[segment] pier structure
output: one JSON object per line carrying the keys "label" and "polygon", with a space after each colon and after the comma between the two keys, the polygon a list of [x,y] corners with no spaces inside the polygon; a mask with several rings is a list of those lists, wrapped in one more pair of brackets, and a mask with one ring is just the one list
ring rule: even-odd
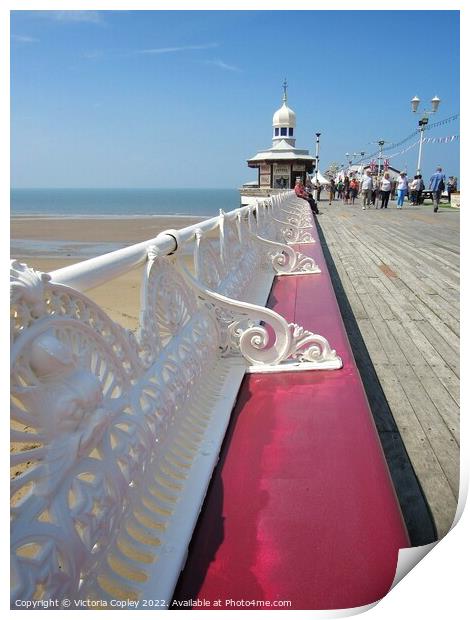
{"label": "pier structure", "polygon": [[311,156],[308,150],[296,147],[296,114],[288,105],[287,83],[284,81],[282,104],[280,108],[274,113],[272,121],[273,134],[271,147],[257,153],[247,161],[249,167],[257,169],[258,177],[255,182],[244,185],[240,191],[242,204],[254,203],[259,196],[268,196],[276,192],[294,188],[297,177],[305,184],[308,175],[315,170],[315,157]]}
{"label": "pier structure", "polygon": [[[11,537],[12,601],[43,599],[161,601],[163,607],[205,596],[216,609],[218,598],[251,598],[271,603],[283,599],[295,610],[366,606],[385,595],[393,581],[399,550],[411,544],[358,371],[341,318],[318,233],[307,203],[288,191],[184,229],[163,232],[154,239],[46,274],[14,261],[11,268],[12,336],[12,532]],[[143,269],[140,324],[136,334],[117,325],[89,296],[87,291],[140,265]],[[193,250],[194,266],[189,271],[180,259],[189,246]]]}

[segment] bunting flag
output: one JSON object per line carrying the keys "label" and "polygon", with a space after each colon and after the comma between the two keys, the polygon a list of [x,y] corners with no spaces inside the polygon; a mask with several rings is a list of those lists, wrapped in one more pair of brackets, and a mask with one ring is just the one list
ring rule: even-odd
{"label": "bunting flag", "polygon": [[442,137],[427,138],[423,139],[423,143],[447,143],[452,142],[455,140],[459,139],[459,135],[454,135],[450,136]]}
{"label": "bunting flag", "polygon": [[376,171],[377,165],[375,160],[371,160],[370,163],[370,170],[372,173]]}
{"label": "bunting flag", "polygon": [[389,159],[384,159],[384,171],[387,171],[389,168],[389,163],[390,165]]}

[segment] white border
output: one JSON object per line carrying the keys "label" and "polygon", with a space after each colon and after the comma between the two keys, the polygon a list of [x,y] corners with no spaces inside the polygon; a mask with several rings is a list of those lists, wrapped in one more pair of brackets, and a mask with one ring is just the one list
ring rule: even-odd
{"label": "white border", "polygon": [[[470,538],[470,520],[468,507],[456,527],[425,557],[406,579],[401,580],[380,603],[367,612],[368,618],[393,619],[400,615],[427,619],[458,618],[463,617],[462,610],[469,609],[467,592],[468,586],[464,561],[468,553]],[[1,123],[0,127],[4,156],[0,170],[0,186],[4,216],[8,218],[9,192],[9,167],[4,164],[9,158],[9,23],[9,10],[88,10],[171,10],[227,9],[240,10],[285,10],[287,3],[276,0],[239,0],[230,2],[226,0],[193,2],[180,0],[169,2],[116,0],[112,1],[81,0],[74,2],[63,0],[51,0],[44,2],[29,0],[7,0],[0,8],[1,21],[0,26]],[[468,17],[462,1],[448,0],[444,3],[440,0],[397,0],[383,8],[397,10],[461,10],[462,31],[468,33]],[[288,10],[377,10],[384,6],[377,2],[359,0],[354,3],[348,1],[330,0],[327,4],[292,0],[288,5]],[[464,418],[462,422],[461,485],[461,500],[467,494],[469,463],[468,452],[468,424]],[[310,617],[343,617],[359,610],[349,612],[322,613],[312,611],[282,612],[283,616]],[[468,172],[464,144],[466,119],[464,114],[461,120],[463,171]],[[3,609],[7,608],[9,597],[8,578],[1,580]],[[204,611],[179,612],[180,616],[196,619],[208,616]],[[8,433],[4,432],[5,443],[2,453],[2,473],[7,471],[8,451],[5,444]],[[9,245],[6,221],[1,228],[3,237],[1,246],[6,253]],[[7,515],[8,501],[3,503],[3,532],[7,531],[9,519]],[[468,391],[463,381],[462,388],[462,409],[465,415]],[[6,317],[2,324],[2,342],[8,343],[9,339]],[[464,36],[462,43],[461,63],[468,55],[468,43]],[[465,321],[462,330],[462,347],[466,352],[468,343]],[[265,615],[270,612],[249,611],[231,613],[230,618],[237,618],[239,613]],[[462,257],[464,267],[468,265],[466,243],[462,245]],[[462,214],[461,230],[467,230],[465,205]],[[469,84],[467,80],[461,80],[463,101]],[[462,287],[463,315],[465,317],[465,281]],[[393,47],[393,27],[389,32],[388,46]],[[445,35],[435,45],[445,45]],[[225,616],[226,612],[213,612],[219,617]],[[463,173],[462,192],[467,182]],[[465,66],[461,70],[462,79],[466,74]],[[15,611],[15,617],[27,612]],[[4,490],[9,489],[5,476]],[[459,505],[459,513],[463,508],[463,500]],[[7,255],[2,264],[7,266]],[[6,371],[6,358],[2,362]],[[467,365],[462,363],[464,373]],[[5,297],[5,318],[6,313],[6,292]],[[75,614],[89,613],[80,611]]]}

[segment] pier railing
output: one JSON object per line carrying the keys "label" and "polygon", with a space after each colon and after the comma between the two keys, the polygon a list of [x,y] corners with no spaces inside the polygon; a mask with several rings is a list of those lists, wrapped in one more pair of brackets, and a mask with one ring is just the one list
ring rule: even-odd
{"label": "pier railing", "polygon": [[[145,598],[168,603],[185,560],[185,556],[244,372],[272,372],[341,368],[341,360],[325,338],[287,320],[265,306],[274,277],[294,275],[322,276],[316,263],[297,248],[314,241],[310,233],[313,218],[307,203],[286,192],[180,230],[165,231],[154,239],[46,274],[13,260],[11,267],[11,374],[12,508],[11,535],[12,601],[50,599],[137,600]],[[143,270],[140,323],[136,334],[120,326],[83,293],[141,265]],[[182,257],[191,250],[194,268],[188,269]]]}

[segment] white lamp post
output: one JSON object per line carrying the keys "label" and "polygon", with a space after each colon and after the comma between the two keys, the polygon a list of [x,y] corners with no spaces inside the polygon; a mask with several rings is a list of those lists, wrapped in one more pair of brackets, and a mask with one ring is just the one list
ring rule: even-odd
{"label": "white lamp post", "polygon": [[[440,102],[440,98],[436,95],[431,101],[431,110],[423,112],[418,124],[419,126],[420,137],[419,142],[419,150],[418,155],[417,170],[416,174],[419,175],[421,172],[422,148],[423,147],[424,131],[429,120],[429,115],[437,112],[439,107]],[[416,96],[411,99],[411,105],[413,113],[417,113],[420,102],[420,99]]]}
{"label": "white lamp post", "polygon": [[379,179],[381,172],[381,164],[383,156],[383,147],[385,143],[385,141],[383,140],[379,140],[378,143],[379,147],[378,166],[377,180]]}
{"label": "white lamp post", "polygon": [[320,137],[321,133],[317,131],[316,136],[316,144],[315,165],[315,177],[316,187],[315,191],[316,195],[315,198],[318,202],[319,197],[318,182],[318,177],[319,159]]}

